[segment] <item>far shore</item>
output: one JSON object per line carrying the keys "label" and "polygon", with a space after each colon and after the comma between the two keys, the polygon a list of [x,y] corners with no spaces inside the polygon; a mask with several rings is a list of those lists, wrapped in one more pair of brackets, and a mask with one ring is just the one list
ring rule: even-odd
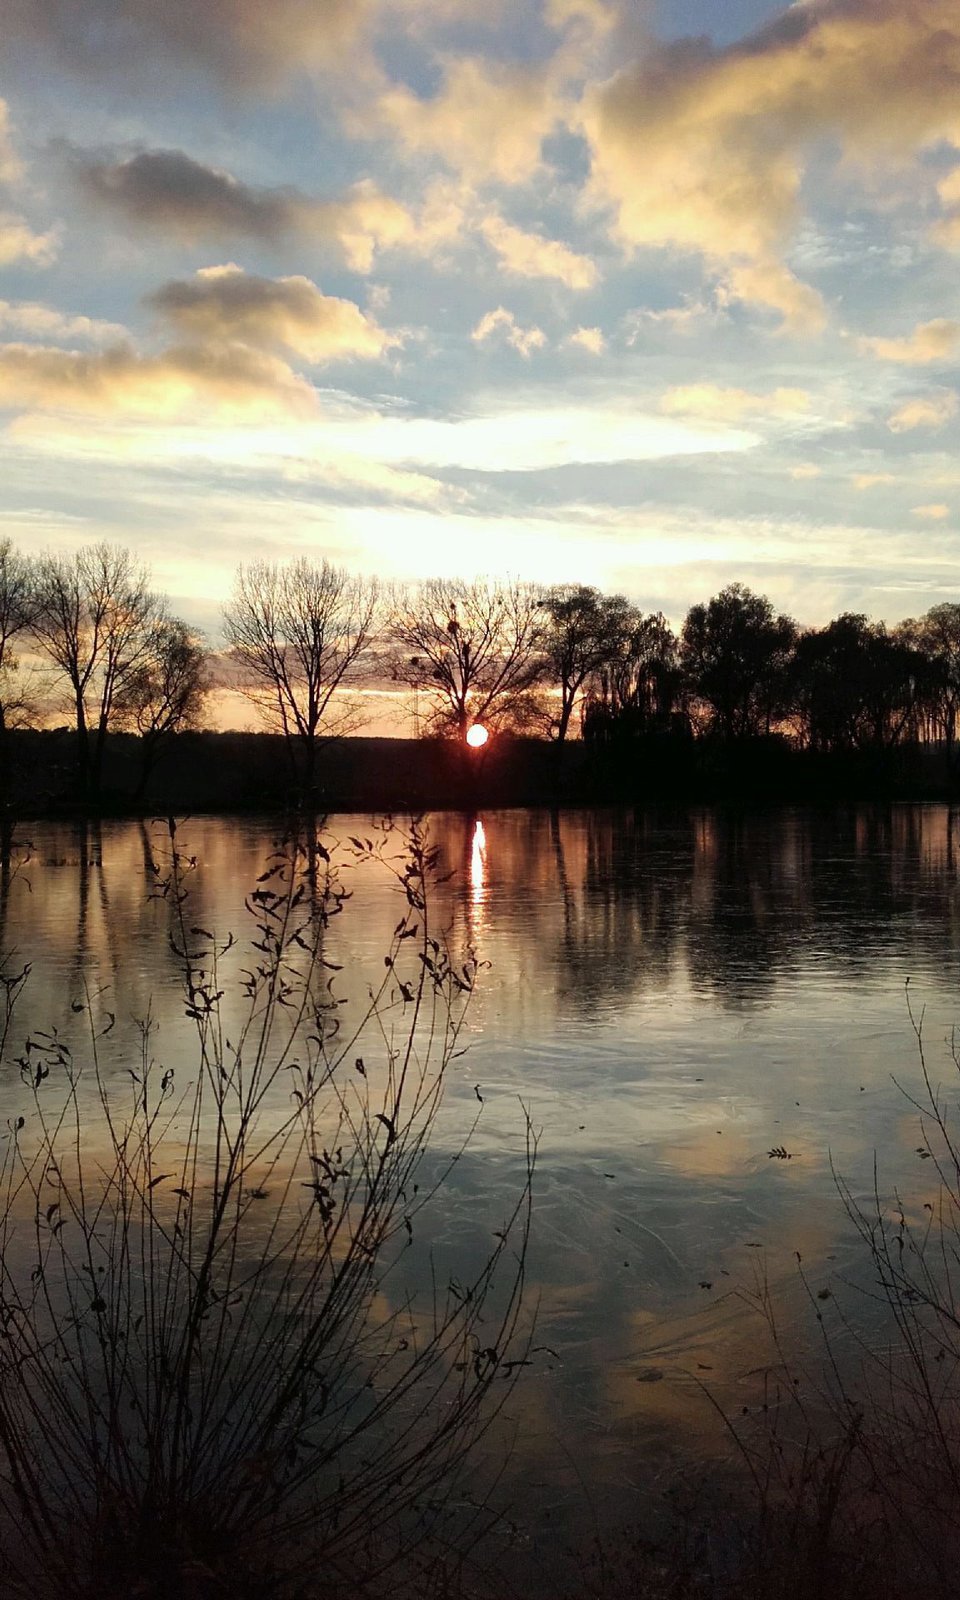
{"label": "far shore", "polygon": [[84,795],[76,787],[75,734],[66,729],[10,733],[0,813],[9,819],[197,812],[274,813],[285,811],[414,811],[491,807],[731,803],[741,807],[879,800],[949,801],[957,792],[943,746],[912,744],[826,756],[800,751],[778,736],[735,744],[652,735],[608,745],[500,736],[476,752],[452,740],[355,737],[333,741],[319,753],[317,782],[306,792],[291,767],[284,740],[272,734],[199,732],[172,735],[144,786],[141,740],[132,734],[108,735],[100,792]]}

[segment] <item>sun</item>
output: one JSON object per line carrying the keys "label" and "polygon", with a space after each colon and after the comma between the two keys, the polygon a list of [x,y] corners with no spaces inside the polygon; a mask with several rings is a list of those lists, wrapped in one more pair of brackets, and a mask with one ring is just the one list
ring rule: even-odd
{"label": "sun", "polygon": [[466,741],[468,745],[474,748],[479,748],[487,743],[489,736],[488,730],[482,724],[474,723],[468,730],[466,734]]}

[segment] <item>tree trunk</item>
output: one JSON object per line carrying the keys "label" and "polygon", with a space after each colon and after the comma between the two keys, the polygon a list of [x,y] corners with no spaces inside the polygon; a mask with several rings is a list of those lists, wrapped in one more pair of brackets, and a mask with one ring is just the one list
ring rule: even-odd
{"label": "tree trunk", "polygon": [[90,743],[82,694],[77,690],[76,695],[76,723],[78,780],[81,797],[87,799],[90,788]]}
{"label": "tree trunk", "polygon": [[107,731],[107,722],[105,717],[101,716],[98,720],[93,743],[93,753],[91,765],[91,794],[94,799],[99,797],[101,789],[103,761]]}
{"label": "tree trunk", "polygon": [[557,728],[557,743],[562,746],[567,735],[574,705],[575,693],[568,697],[565,688],[562,694],[560,715]]}
{"label": "tree trunk", "polygon": [[154,770],[159,748],[159,738],[145,733],[142,737],[142,751],[139,776],[132,798],[135,804],[140,804],[145,798],[149,782]]}
{"label": "tree trunk", "polygon": [[312,797],[314,789],[316,770],[316,735],[314,730],[305,735],[303,792],[305,798]]}

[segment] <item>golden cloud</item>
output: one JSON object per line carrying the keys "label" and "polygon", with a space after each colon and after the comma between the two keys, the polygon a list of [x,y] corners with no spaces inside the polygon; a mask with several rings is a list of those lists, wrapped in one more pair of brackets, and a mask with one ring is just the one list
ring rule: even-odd
{"label": "golden cloud", "polygon": [[[265,419],[316,415],[316,390],[286,359],[293,356],[314,363],[350,357],[377,357],[397,341],[351,302],[323,295],[312,281],[301,277],[268,279],[247,275],[234,265],[201,270],[191,280],[169,282],[147,299],[174,331],[174,343],[157,353],[139,351],[125,335],[93,354],[57,345],[0,344],[0,407],[22,412],[32,410],[158,419],[200,414],[206,422],[213,407],[217,424],[234,416]],[[0,303],[0,324],[31,335],[97,338],[115,330],[86,318],[66,318],[41,305]]]}
{"label": "golden cloud", "polygon": [[888,485],[897,481],[894,474],[886,472],[869,472],[865,473],[855,474],[852,480],[855,489],[862,492],[878,486]]}
{"label": "golden cloud", "polygon": [[614,206],[615,231],[626,246],[668,246],[697,252],[728,279],[729,293],[778,310],[787,325],[802,331],[823,319],[816,293],[792,276],[783,258],[800,216],[802,183],[811,152],[833,137],[848,160],[897,166],[939,141],[960,140],[960,13],[955,0],[820,0],[787,8],[776,20],[745,40],[719,50],[706,39],[688,39],[648,49],[642,57],[584,95],[581,124],[591,147],[593,196]]}
{"label": "golden cloud", "polygon": [[810,409],[810,395],[804,389],[781,387],[768,394],[756,394],[740,388],[719,386],[708,382],[671,388],[664,393],[659,404],[660,411],[668,415],[701,417],[705,419],[727,421],[755,414],[782,417],[793,417]]}
{"label": "golden cloud", "polygon": [[950,516],[950,507],[942,503],[920,505],[912,508],[911,514],[916,517],[934,521],[942,521]]}
{"label": "golden cloud", "polygon": [[56,347],[42,347],[12,343],[0,346],[0,407],[20,411],[34,410],[161,419],[176,417],[189,410],[207,411],[212,403],[224,416],[308,414],[316,409],[315,390],[280,359],[240,346],[172,348],[158,355],[140,354],[126,341],[101,352],[88,353]]}
{"label": "golden cloud", "polygon": [[36,233],[22,217],[10,212],[0,211],[0,267],[19,262],[27,262],[38,267],[46,267],[54,261],[58,252],[60,240],[59,230],[55,228],[41,234]]}
{"label": "golden cloud", "polygon": [[528,359],[534,350],[541,348],[546,344],[546,335],[537,325],[526,329],[519,325],[513,313],[501,306],[484,315],[472,331],[471,337],[474,342],[481,343],[501,333],[507,343]]}
{"label": "golden cloud", "polygon": [[293,189],[248,185],[222,169],[204,165],[180,150],[144,150],[122,159],[98,159],[76,151],[72,163],[86,193],[132,223],[160,229],[190,244],[202,239],[244,236],[267,241],[296,232],[335,246],[354,270],[370,271],[376,251],[412,241],[417,230],[409,212],[369,180],[361,181],[337,199],[316,200]]}
{"label": "golden cloud", "polygon": [[82,316],[66,315],[46,305],[35,302],[11,302],[0,300],[0,328],[30,338],[53,339],[78,339],[96,343],[124,341],[127,331],[119,325]]}
{"label": "golden cloud", "polygon": [[932,230],[935,241],[947,249],[960,249],[960,213],[945,218],[938,222]]}
{"label": "golden cloud", "polygon": [[594,355],[598,356],[602,354],[606,348],[606,341],[602,331],[599,327],[579,327],[571,334],[566,342],[570,345],[580,348]]}
{"label": "golden cloud", "polygon": [[938,197],[948,214],[934,227],[933,233],[937,242],[948,248],[960,248],[960,212],[953,208],[960,207],[960,167],[956,167],[937,184]]}
{"label": "golden cloud", "polygon": [[540,165],[542,143],[561,117],[561,106],[554,78],[549,70],[496,64],[469,57],[447,59],[440,90],[433,98],[422,99],[405,86],[391,85],[383,90],[372,106],[349,117],[350,130],[360,135],[394,134],[412,153],[438,155],[450,167],[470,180],[494,179],[508,183],[529,180]]}
{"label": "golden cloud", "polygon": [[590,258],[577,253],[561,242],[528,232],[509,223],[498,212],[491,212],[481,221],[480,232],[499,257],[502,265],[508,272],[527,278],[545,278],[556,279],[572,289],[587,289],[594,285],[598,276],[596,266]]}
{"label": "golden cloud", "polygon": [[891,362],[920,365],[947,359],[953,354],[960,339],[960,322],[939,318],[916,326],[911,335],[900,337],[863,337],[857,340],[859,350]]}
{"label": "golden cloud", "polygon": [[178,333],[198,342],[237,342],[259,348],[285,350],[313,363],[349,358],[376,359],[400,342],[350,301],[324,295],[312,281],[302,275],[271,279],[248,274],[231,264],[201,269],[189,280],[171,281],[147,297],[147,301]]}
{"label": "golden cloud", "polygon": [[722,274],[717,291],[717,302],[721,306],[739,302],[758,306],[774,311],[781,316],[784,326],[796,332],[816,333],[826,325],[826,314],[822,298],[816,290],[800,281],[790,269],[776,259],[730,265]]}
{"label": "golden cloud", "polygon": [[372,270],[376,254],[389,249],[415,247],[422,229],[406,208],[384,192],[371,180],[361,180],[339,199],[312,203],[310,217],[313,233],[336,240],[351,270],[367,273]]}
{"label": "golden cloud", "polygon": [[960,400],[954,390],[943,390],[929,395],[912,399],[900,406],[888,419],[888,428],[896,434],[922,428],[940,429],[960,411]]}

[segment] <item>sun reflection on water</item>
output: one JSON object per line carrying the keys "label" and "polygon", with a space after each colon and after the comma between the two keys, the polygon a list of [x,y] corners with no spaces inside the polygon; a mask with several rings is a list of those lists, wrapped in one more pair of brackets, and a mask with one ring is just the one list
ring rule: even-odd
{"label": "sun reflection on water", "polygon": [[486,897],[485,873],[486,869],[486,836],[483,821],[477,817],[472,838],[470,870],[471,899],[474,906],[480,905]]}

